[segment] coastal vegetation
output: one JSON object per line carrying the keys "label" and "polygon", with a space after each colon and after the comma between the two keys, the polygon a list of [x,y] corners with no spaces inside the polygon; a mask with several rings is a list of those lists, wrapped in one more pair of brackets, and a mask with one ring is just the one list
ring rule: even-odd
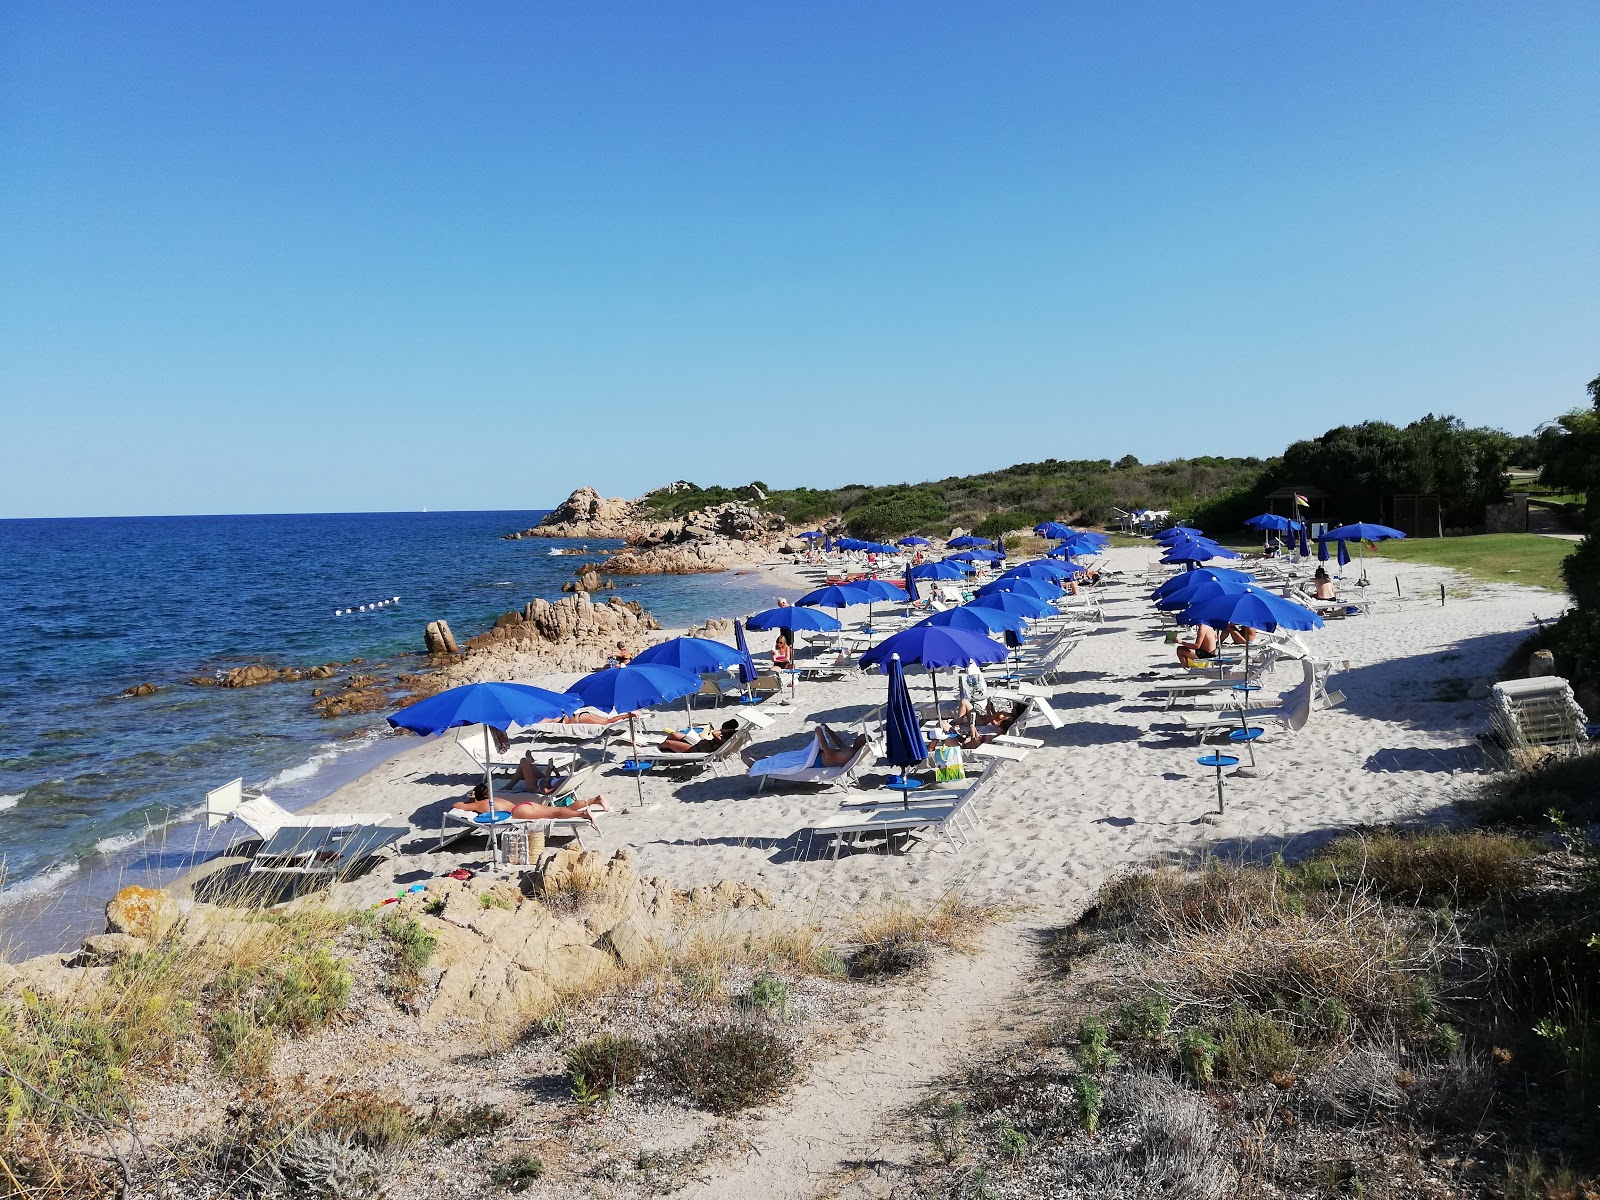
{"label": "coastal vegetation", "polygon": [[1402,563],[1419,563],[1450,568],[1490,582],[1511,582],[1540,587],[1559,592],[1565,589],[1563,565],[1576,549],[1576,543],[1537,534],[1514,533],[1476,535],[1452,538],[1422,538],[1386,541],[1379,550],[1385,560]]}

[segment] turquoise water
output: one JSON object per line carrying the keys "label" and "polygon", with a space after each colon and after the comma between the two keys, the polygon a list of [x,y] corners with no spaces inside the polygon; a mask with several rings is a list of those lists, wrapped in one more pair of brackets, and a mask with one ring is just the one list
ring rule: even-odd
{"label": "turquoise water", "polygon": [[[300,666],[356,659],[392,671],[416,664],[425,622],[444,617],[461,640],[534,597],[555,598],[581,558],[550,555],[549,549],[579,544],[541,539],[506,541],[500,535],[536,524],[542,511],[504,512],[0,520],[0,772],[1,922],[28,920],[20,902],[55,890],[79,874],[166,864],[150,857],[182,842],[206,790],[239,775],[291,807],[309,802],[397,747],[382,731],[382,714],[324,721],[311,710],[313,683],[278,683],[236,690],[192,686],[186,680],[253,661]],[[666,627],[765,607],[774,593],[757,576],[725,575],[619,578],[618,595],[643,602]],[[147,681],[163,689],[148,698],[117,699],[118,691]],[[594,559],[621,543],[590,541]],[[335,616],[335,611],[391,600],[369,611]]]}

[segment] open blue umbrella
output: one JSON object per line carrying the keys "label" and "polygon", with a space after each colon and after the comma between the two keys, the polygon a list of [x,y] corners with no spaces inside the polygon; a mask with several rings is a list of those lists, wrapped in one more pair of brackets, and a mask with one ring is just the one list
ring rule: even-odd
{"label": "open blue umbrella", "polygon": [[[922,735],[921,727],[905,681],[901,660],[897,654],[891,654],[887,662],[888,692],[885,711],[886,757],[889,763],[900,768],[902,778],[913,767],[923,762],[927,756],[927,745]],[[909,792],[902,795],[908,804]]]}
{"label": "open blue umbrella", "polygon": [[[636,756],[638,747],[634,714],[639,710],[663,705],[698,692],[701,686],[701,679],[697,673],[670,665],[634,662],[622,667],[597,671],[580,678],[570,689],[583,703],[605,711],[628,714],[630,742]],[[640,772],[635,772],[638,800],[642,805],[642,778]]]}
{"label": "open blue umbrella", "polygon": [[511,725],[526,725],[539,721],[571,715],[586,702],[574,693],[558,693],[529,685],[499,682],[483,682],[458,686],[411,704],[388,717],[390,725],[424,734],[436,734],[450,728],[479,724],[484,725],[486,781],[493,810],[493,781],[489,769],[490,755],[489,728],[506,731]]}
{"label": "open blue umbrella", "polygon": [[738,671],[740,682],[747,687],[756,680],[757,672],[747,642],[744,623],[736,618],[734,625],[736,647],[740,656]]}
{"label": "open blue umbrella", "polygon": [[963,550],[955,553],[945,555],[941,561],[948,562],[958,562],[973,563],[980,560],[978,551],[970,550]]}
{"label": "open blue umbrella", "polygon": [[908,589],[915,581],[924,579],[945,581],[963,579],[969,572],[970,568],[965,569],[957,563],[945,561],[934,561],[914,566],[905,571],[905,579]]}
{"label": "open blue umbrella", "polygon": [[978,589],[975,594],[979,599],[997,593],[1014,593],[1035,598],[1044,601],[1053,601],[1063,596],[1063,589],[1053,581],[1019,576],[1010,576],[997,579]]}
{"label": "open blue umbrella", "polygon": [[948,541],[947,545],[954,548],[979,547],[987,547],[993,545],[992,540],[972,535],[964,535]]}
{"label": "open blue umbrella", "polygon": [[918,624],[923,624],[961,628],[986,636],[993,633],[1022,632],[1026,628],[1027,620],[1024,616],[995,608],[981,606],[964,605],[932,614]]}
{"label": "open blue umbrella", "polygon": [[836,609],[854,605],[871,603],[874,597],[869,592],[855,584],[835,584],[816,589],[803,595],[795,604],[801,607],[824,606]]}
{"label": "open blue umbrella", "polygon": [[1211,540],[1203,537],[1186,539],[1170,543],[1161,561],[1165,563],[1194,563],[1206,561],[1216,558],[1239,558],[1237,553],[1223,547]]}
{"label": "open blue umbrella", "polygon": [[863,654],[858,662],[864,668],[876,665],[886,671],[889,658],[896,655],[902,663],[920,665],[934,674],[935,703],[938,698],[936,671],[965,666],[968,662],[993,663],[1005,661],[1008,653],[1004,646],[975,632],[948,626],[937,626],[919,623],[886,639]]}
{"label": "open blue umbrella", "polygon": [[932,544],[929,540],[916,535],[910,535],[897,540],[896,545],[904,547],[924,546],[928,546]]}
{"label": "open blue umbrella", "polygon": [[884,601],[905,603],[912,599],[907,591],[885,580],[868,578],[853,582],[850,586],[859,588],[869,594],[872,599],[869,603],[867,626],[870,631],[873,613],[873,602]]}
{"label": "open blue umbrella", "polygon": [[1248,519],[1244,522],[1246,526],[1263,532],[1270,531],[1282,533],[1297,531],[1301,528],[1301,522],[1276,514],[1266,513]]}
{"label": "open blue umbrella", "polygon": [[819,538],[826,538],[826,534],[820,531],[808,531],[798,535],[800,539],[809,540]]}
{"label": "open blue umbrella", "polygon": [[1052,521],[1048,521],[1035,526],[1033,532],[1039,536],[1052,539],[1069,538],[1076,532],[1071,527],[1061,523]]}
{"label": "open blue umbrella", "polygon": [[993,608],[1035,619],[1057,615],[1056,608],[1040,599],[1015,592],[995,592],[975,599],[967,606]]}
{"label": "open blue umbrella", "polygon": [[1246,581],[1224,580],[1206,578],[1195,579],[1199,572],[1182,575],[1185,585],[1156,600],[1156,608],[1168,611],[1186,610],[1194,605],[1221,595],[1243,591],[1248,585]]}
{"label": "open blue umbrella", "polygon": [[677,637],[652,645],[634,657],[632,663],[639,665],[658,664],[675,667],[700,674],[713,673],[739,664],[743,657],[738,649],[715,640],[695,637]]}
{"label": "open blue umbrella", "polygon": [[1175,576],[1156,587],[1152,593],[1152,599],[1160,600],[1180,589],[1193,586],[1198,581],[1203,579],[1220,580],[1242,583],[1255,582],[1255,577],[1248,572],[1226,568],[1207,567]]}
{"label": "open blue umbrella", "polygon": [[1331,540],[1338,540],[1341,544],[1341,566],[1349,561],[1347,551],[1343,551],[1343,542],[1347,540],[1357,540],[1360,563],[1361,579],[1365,582],[1364,551],[1365,543],[1394,539],[1402,539],[1406,537],[1405,533],[1394,528],[1372,523],[1354,523],[1328,531],[1324,536]]}
{"label": "open blue umbrella", "polygon": [[[1230,625],[1270,632],[1279,628],[1306,630],[1324,626],[1322,618],[1308,608],[1255,585],[1217,585],[1231,589],[1197,603],[1179,615],[1178,621],[1188,624],[1204,623],[1220,630]],[[1250,642],[1245,641],[1245,679],[1249,678]],[[1241,710],[1241,724],[1244,728],[1244,710]]]}
{"label": "open blue umbrella", "polygon": [[749,617],[746,623],[747,628],[759,631],[777,629],[802,629],[826,632],[838,631],[842,626],[839,620],[814,608],[800,608],[789,606],[764,610]]}
{"label": "open blue umbrella", "polygon": [[999,578],[1018,577],[1055,580],[1069,579],[1076,575],[1084,573],[1086,569],[1074,563],[1058,563],[1043,559],[1036,559],[1008,568]]}

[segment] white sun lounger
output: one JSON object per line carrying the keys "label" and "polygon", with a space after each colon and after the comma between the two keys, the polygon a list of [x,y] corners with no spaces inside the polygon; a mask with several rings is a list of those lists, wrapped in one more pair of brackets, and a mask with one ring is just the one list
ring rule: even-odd
{"label": "white sun lounger", "polygon": [[351,870],[411,831],[409,825],[394,824],[388,814],[366,813],[294,814],[262,795],[245,792],[241,778],[206,793],[205,815],[208,828],[215,828],[230,820],[239,820],[262,837],[248,872],[253,873],[337,875]]}
{"label": "white sun lounger", "polygon": [[869,736],[848,762],[839,766],[824,766],[817,763],[819,747],[814,736],[809,746],[798,750],[778,753],[753,763],[749,769],[750,776],[759,780],[758,794],[770,780],[804,784],[824,783],[839,789],[848,787],[858,773],[881,753],[881,747],[875,738]]}
{"label": "white sun lounger", "polygon": [[238,820],[266,839],[287,827],[312,828],[348,828],[358,826],[380,826],[391,820],[390,814],[365,812],[321,813],[292,813],[274,802],[266,795],[245,791],[241,777],[206,793],[205,814],[207,828],[214,829],[230,820]]}

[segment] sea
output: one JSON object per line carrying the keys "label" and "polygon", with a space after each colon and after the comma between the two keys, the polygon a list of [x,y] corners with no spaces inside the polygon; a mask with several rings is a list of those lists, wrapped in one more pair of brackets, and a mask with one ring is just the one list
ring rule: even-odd
{"label": "sea", "polygon": [[[198,819],[206,791],[239,776],[291,810],[312,803],[403,747],[378,713],[325,720],[312,709],[312,688],[337,686],[350,668],[390,673],[420,665],[425,623],[443,617],[461,642],[534,597],[557,598],[579,562],[596,560],[622,544],[612,540],[503,539],[506,533],[534,526],[548,510],[507,511],[0,520],[0,952],[10,957],[60,948],[101,927],[101,907],[123,882],[160,883],[222,848]],[[778,592],[758,574],[618,577],[618,596],[643,603],[668,628],[767,607]],[[225,689],[189,683],[253,662],[301,667],[360,659],[332,680]],[[158,691],[126,699],[118,693],[146,682]],[[581,546],[592,552],[583,558],[549,553]]]}

